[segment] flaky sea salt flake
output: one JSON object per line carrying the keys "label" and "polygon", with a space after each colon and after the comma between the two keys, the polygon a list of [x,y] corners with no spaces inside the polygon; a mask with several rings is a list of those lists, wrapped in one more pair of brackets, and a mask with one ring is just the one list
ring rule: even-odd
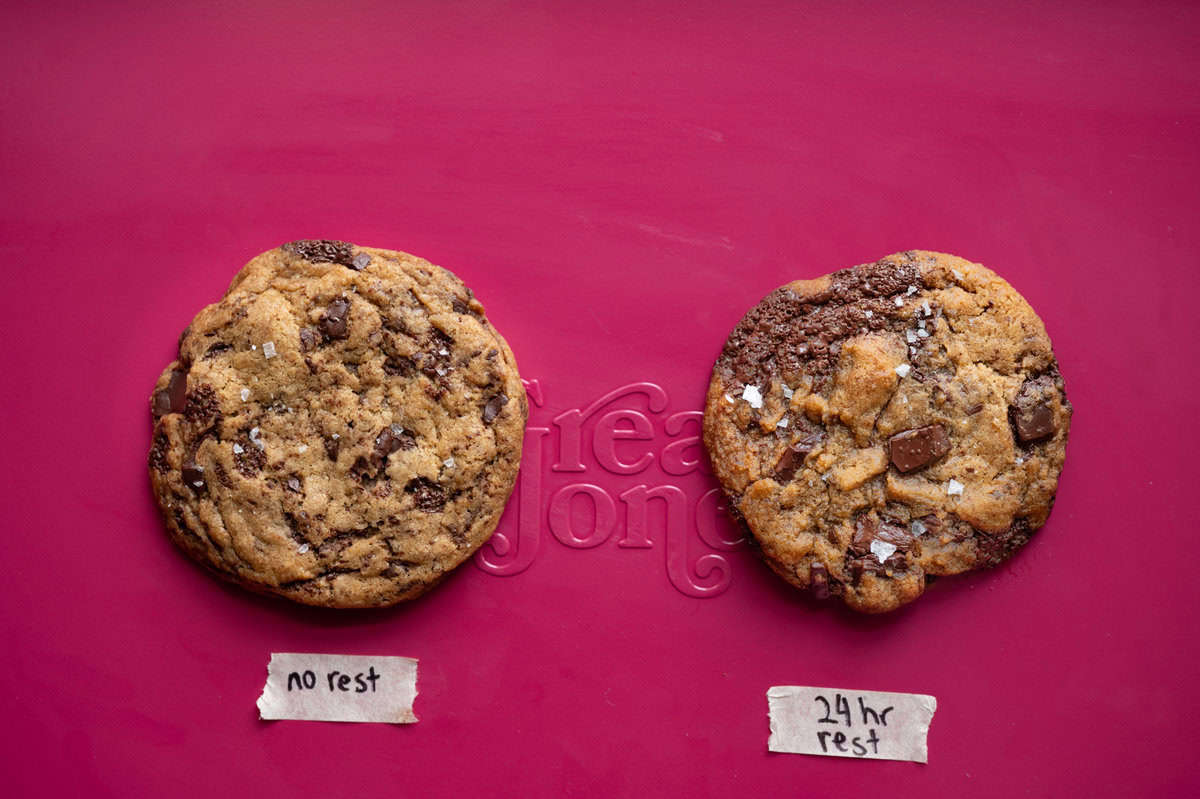
{"label": "flaky sea salt flake", "polygon": [[932,312],[928,301],[924,301],[921,306],[924,316],[928,317],[932,315]]}
{"label": "flaky sea salt flake", "polygon": [[896,307],[903,307],[904,302],[901,297],[898,296],[894,298],[894,303]]}
{"label": "flaky sea salt flake", "polygon": [[743,388],[742,399],[749,403],[752,408],[759,409],[763,406],[763,401],[761,393],[758,387],[753,385],[748,385]]}
{"label": "flaky sea salt flake", "polygon": [[917,537],[925,533],[927,530],[926,526],[919,520],[913,520],[910,525],[910,529],[913,536]]}
{"label": "flaky sea salt flake", "polygon": [[871,540],[870,549],[875,556],[881,564],[897,551],[897,547],[895,545],[880,539]]}
{"label": "flaky sea salt flake", "polygon": [[916,331],[911,330],[906,330],[906,339],[909,344],[916,343],[917,339]]}
{"label": "flaky sea salt flake", "polygon": [[906,294],[910,296],[917,293],[918,289],[915,286],[911,285],[907,287]]}
{"label": "flaky sea salt flake", "polygon": [[273,341],[266,341],[263,346],[263,352],[266,359],[270,359],[276,356],[276,349]]}
{"label": "flaky sea salt flake", "polygon": [[244,454],[244,448],[237,443],[232,444],[232,451],[236,454]]}
{"label": "flaky sea salt flake", "polygon": [[297,548],[297,552],[301,554],[307,553],[309,551],[310,547],[308,543],[304,543]]}
{"label": "flaky sea salt flake", "polygon": [[447,468],[454,468],[456,464],[455,459],[451,456],[443,460],[443,465]]}
{"label": "flaky sea salt flake", "polygon": [[947,485],[947,495],[954,495],[963,496],[964,485],[951,477]]}
{"label": "flaky sea salt flake", "polygon": [[304,454],[308,449],[308,445],[304,444],[300,444],[297,448],[297,454]]}
{"label": "flaky sea salt flake", "polygon": [[911,369],[910,365],[906,364],[901,364],[896,366],[894,370],[899,377],[903,378],[907,377]]}
{"label": "flaky sea salt flake", "polygon": [[794,397],[794,390],[786,384],[781,384],[781,390],[783,395],[785,399],[790,400]]}
{"label": "flaky sea salt flake", "polygon": [[789,420],[787,417],[783,417],[777,422],[776,426],[780,428],[787,428],[789,425]]}

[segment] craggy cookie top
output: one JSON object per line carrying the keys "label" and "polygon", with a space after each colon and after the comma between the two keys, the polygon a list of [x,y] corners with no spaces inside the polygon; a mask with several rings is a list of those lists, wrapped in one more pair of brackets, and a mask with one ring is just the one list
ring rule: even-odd
{"label": "craggy cookie top", "polygon": [[1011,556],[1048,519],[1061,469],[1072,410],[1042,321],[1010,285],[983,266],[934,252],[906,252],[810,281],[795,281],[774,291],[747,313],[731,334],[715,366],[705,408],[704,439],[715,473],[728,495],[730,511],[750,530],[767,563],[786,580],[821,597],[836,595],[857,611],[883,612],[913,600],[924,591],[927,575],[948,575],[997,564]]}
{"label": "craggy cookie top", "polygon": [[308,604],[347,607],[387,605],[419,595],[474,552],[493,532],[518,473],[527,405],[513,356],[470,291],[451,273],[411,255],[331,241],[296,241],[256,257],[241,270],[220,302],[203,309],[179,338],[179,357],[164,370],[150,399],[155,425],[148,466],[152,485],[171,536],[188,554],[236,583]]}

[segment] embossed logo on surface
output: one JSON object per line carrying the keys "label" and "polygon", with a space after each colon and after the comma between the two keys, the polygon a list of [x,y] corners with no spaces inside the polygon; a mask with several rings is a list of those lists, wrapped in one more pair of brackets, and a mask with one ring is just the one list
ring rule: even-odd
{"label": "embossed logo on surface", "polygon": [[743,539],[725,516],[721,492],[708,474],[700,439],[701,411],[682,411],[666,414],[670,399],[662,386],[648,381],[618,386],[583,408],[572,408],[553,415],[547,425],[543,387],[537,379],[524,381],[530,404],[530,422],[526,429],[521,470],[511,503],[495,534],[476,555],[475,562],[485,572],[506,577],[529,569],[544,542],[543,529],[562,546],[580,550],[599,547],[614,539],[616,548],[664,552],[667,576],[675,589],[691,597],[713,597],[728,589],[731,579],[730,563],[722,553],[742,547]]}

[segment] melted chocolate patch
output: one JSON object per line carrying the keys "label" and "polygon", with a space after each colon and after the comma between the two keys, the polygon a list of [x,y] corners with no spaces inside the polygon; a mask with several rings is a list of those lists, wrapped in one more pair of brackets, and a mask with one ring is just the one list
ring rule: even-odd
{"label": "melted chocolate patch", "polygon": [[863,331],[899,330],[909,325],[909,318],[894,316],[898,310],[890,297],[907,292],[907,286],[922,286],[919,270],[914,265],[887,260],[839,271],[831,276],[829,289],[816,296],[799,297],[788,287],[777,289],[746,314],[730,335],[715,366],[727,381],[764,386],[773,377],[783,375],[793,382],[802,374],[810,375],[815,389],[823,387],[835,370],[843,341]]}
{"label": "melted chocolate patch", "polygon": [[332,240],[298,240],[283,245],[282,249],[292,253],[312,263],[336,263],[355,269],[354,262],[353,245],[347,242]]}
{"label": "melted chocolate patch", "polygon": [[165,433],[161,432],[157,432],[154,436],[151,449],[148,456],[148,466],[155,471],[162,473],[166,473],[169,468],[166,457],[166,452],[169,442]]}
{"label": "melted chocolate patch", "polygon": [[426,478],[414,478],[405,486],[405,491],[413,495],[415,506],[420,510],[427,513],[433,513],[442,511],[447,501],[445,490],[438,484]]}
{"label": "melted chocolate patch", "polygon": [[186,394],[184,413],[185,418],[194,424],[207,427],[214,423],[219,415],[219,401],[215,391],[211,385],[203,384]]}
{"label": "melted chocolate patch", "polygon": [[977,556],[977,566],[993,567],[1009,559],[1018,550],[1028,542],[1034,532],[1025,518],[1016,518],[1006,530],[996,536],[977,530],[975,537]]}
{"label": "melted chocolate patch", "polygon": [[266,452],[249,439],[248,435],[242,435],[237,442],[241,452],[234,451],[234,462],[236,470],[245,477],[251,478],[257,475],[266,464]]}

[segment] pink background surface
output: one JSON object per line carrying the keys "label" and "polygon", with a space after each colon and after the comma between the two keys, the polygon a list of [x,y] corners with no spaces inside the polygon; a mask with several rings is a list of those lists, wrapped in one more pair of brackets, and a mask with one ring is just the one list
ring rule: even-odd
{"label": "pink background surface", "polygon": [[[6,45],[0,52],[0,238],[5,264],[2,371],[5,578],[0,603],[0,776],[7,792],[28,795],[528,795],[922,795],[1195,795],[1196,633],[1197,214],[1200,210],[1200,12],[1188,3],[919,4],[888,12],[848,3],[382,3],[350,12],[331,4],[96,3],[82,13],[59,3],[4,3]],[[145,400],[181,329],[256,252],[299,237],[329,237],[415,252],[455,271],[475,288],[543,397],[530,411],[540,469],[523,472],[530,510],[511,507],[500,530],[507,544],[411,606],[376,612],[324,612],[259,598],[215,582],[174,550],[158,523],[143,467],[151,430]],[[986,262],[1010,280],[1045,318],[1077,411],[1057,507],[1047,527],[1018,558],[993,572],[940,582],[912,607],[884,618],[859,618],[793,593],[741,548],[719,547],[734,531],[701,502],[713,479],[687,467],[691,421],[673,414],[699,410],[711,363],[736,318],[774,286],[917,246]],[[926,766],[767,754],[766,688],[778,683],[932,693],[939,699]],[[409,655],[421,659],[417,724],[405,727],[257,721],[255,706],[271,651]],[[580,473],[552,469],[563,442],[554,418],[637,381],[656,384],[663,394],[618,397],[583,425]],[[550,526],[552,496],[578,482],[593,485],[613,524],[590,537],[585,500]],[[641,549],[621,493],[674,485],[687,517],[652,501]],[[643,413],[654,438],[594,444],[597,417],[622,407]],[[600,463],[607,451],[628,463],[652,453],[642,472],[614,474]]]}

